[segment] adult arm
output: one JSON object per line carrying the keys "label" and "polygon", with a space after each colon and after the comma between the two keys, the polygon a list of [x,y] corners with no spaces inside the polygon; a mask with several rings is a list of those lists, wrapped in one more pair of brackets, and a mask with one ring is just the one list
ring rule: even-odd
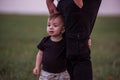
{"label": "adult arm", "polygon": [[47,7],[50,14],[56,13],[57,12],[56,7],[54,3],[54,0],[46,0]]}
{"label": "adult arm", "polygon": [[73,0],[76,5],[80,8],[84,7],[83,6],[83,0]]}

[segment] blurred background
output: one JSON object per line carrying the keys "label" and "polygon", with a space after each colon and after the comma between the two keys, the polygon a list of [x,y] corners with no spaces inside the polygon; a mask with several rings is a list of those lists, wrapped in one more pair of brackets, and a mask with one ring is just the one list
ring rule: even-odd
{"label": "blurred background", "polygon": [[[45,2],[47,0],[0,0],[0,64],[1,62],[0,69],[0,80],[37,80],[38,78],[39,77],[35,77],[32,73],[35,63],[35,58],[38,50],[36,47],[42,38],[42,37],[47,35],[46,32],[46,24],[47,20],[48,12]],[[93,65],[93,72],[94,80],[120,80],[120,36],[119,38],[120,32],[120,0],[103,0],[99,11],[93,31],[91,35],[92,42],[91,51],[91,58]],[[57,3],[55,0],[55,4],[57,5]]]}
{"label": "blurred background", "polygon": [[[15,14],[39,14],[37,15],[44,14],[48,14],[48,12],[45,2],[47,0],[8,0],[10,1],[6,0],[0,0],[0,13]],[[109,15],[120,15],[120,7],[119,3],[120,5],[120,0],[103,0],[99,11],[99,15],[106,15],[104,16]],[[55,0],[55,4],[57,4],[57,0]]]}

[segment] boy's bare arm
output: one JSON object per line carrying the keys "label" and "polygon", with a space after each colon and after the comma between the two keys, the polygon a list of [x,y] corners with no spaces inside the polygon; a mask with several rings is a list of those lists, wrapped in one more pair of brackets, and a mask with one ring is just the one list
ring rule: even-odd
{"label": "boy's bare arm", "polygon": [[36,57],[36,61],[35,68],[33,70],[33,74],[37,76],[39,73],[39,68],[41,64],[42,59],[43,51],[41,51],[39,50]]}

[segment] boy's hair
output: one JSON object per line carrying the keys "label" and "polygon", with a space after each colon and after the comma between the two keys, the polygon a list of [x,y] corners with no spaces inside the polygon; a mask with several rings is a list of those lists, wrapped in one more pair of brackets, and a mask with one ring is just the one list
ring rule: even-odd
{"label": "boy's hair", "polygon": [[64,23],[64,21],[63,16],[59,13],[53,13],[55,14],[51,14],[49,17],[50,21],[52,19],[58,18],[56,17],[60,17]]}

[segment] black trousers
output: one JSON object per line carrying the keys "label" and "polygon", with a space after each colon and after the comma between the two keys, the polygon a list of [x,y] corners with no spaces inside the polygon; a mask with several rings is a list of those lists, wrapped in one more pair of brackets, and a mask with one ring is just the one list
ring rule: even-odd
{"label": "black trousers", "polygon": [[90,57],[90,50],[88,44],[88,40],[92,31],[96,18],[98,11],[100,6],[101,0],[83,0],[84,5],[83,8],[80,9],[73,1],[74,0],[60,0],[57,6],[58,11],[64,16],[65,26],[65,33],[66,45],[66,49],[67,53],[66,53],[68,61],[68,71],[70,74],[71,80],[92,80],[92,67]]}

